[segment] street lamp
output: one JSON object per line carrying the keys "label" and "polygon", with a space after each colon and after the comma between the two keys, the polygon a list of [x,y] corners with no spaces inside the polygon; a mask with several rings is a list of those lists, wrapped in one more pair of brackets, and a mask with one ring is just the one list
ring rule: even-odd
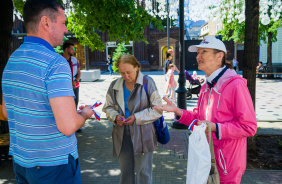
{"label": "street lamp", "polygon": [[[178,93],[177,102],[177,106],[182,109],[186,110],[187,108],[186,95],[187,91],[186,86],[186,81],[184,72],[185,66],[185,55],[184,48],[185,50],[184,39],[184,0],[179,0],[179,29],[180,27],[179,34],[179,52],[180,70],[179,77],[178,81],[179,85],[178,89],[175,91]],[[182,129],[187,129],[188,127],[186,125],[178,123],[179,122],[173,121],[172,126],[173,128]]]}
{"label": "street lamp", "polygon": [[170,49],[170,45],[169,34],[170,23],[169,18],[169,0],[167,0],[167,33],[168,45],[168,49]]}

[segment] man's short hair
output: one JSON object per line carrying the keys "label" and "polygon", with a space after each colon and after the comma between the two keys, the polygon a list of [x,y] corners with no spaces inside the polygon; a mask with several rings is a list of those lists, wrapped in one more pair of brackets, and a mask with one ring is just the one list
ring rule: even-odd
{"label": "man's short hair", "polygon": [[262,62],[258,62],[261,64],[262,64]]}
{"label": "man's short hair", "polygon": [[166,59],[168,59],[171,55],[171,54],[167,52],[166,55]]}
{"label": "man's short hair", "polygon": [[63,51],[66,51],[64,50],[70,47],[70,46],[74,46],[74,44],[70,42],[65,42],[63,45]]}
{"label": "man's short hair", "polygon": [[60,8],[64,9],[63,5],[58,2],[56,1],[58,0],[26,0],[26,2],[23,9],[23,16],[25,27],[28,33],[31,32],[35,32],[39,31],[37,29],[38,24],[43,16],[45,16],[49,17],[52,22],[56,22],[59,11],[59,7]]}

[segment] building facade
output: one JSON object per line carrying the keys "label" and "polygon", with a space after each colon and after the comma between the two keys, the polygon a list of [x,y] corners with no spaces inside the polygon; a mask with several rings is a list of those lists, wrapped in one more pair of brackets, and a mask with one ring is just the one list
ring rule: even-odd
{"label": "building facade", "polygon": [[[126,46],[128,52],[135,56],[141,65],[141,70],[145,71],[152,70],[162,70],[164,63],[164,53],[168,50],[167,45],[167,31],[160,31],[155,28],[151,28],[147,25],[144,29],[144,34],[146,39],[149,43],[134,41],[130,41]],[[75,36],[71,31],[65,35],[68,39],[68,41],[73,42],[75,46],[75,56],[78,60],[83,70],[86,68],[85,63],[87,63],[88,69],[96,69],[107,70],[106,59],[108,54],[112,55],[119,41],[110,40],[107,32],[103,33],[99,33],[100,38],[105,45],[105,49],[102,51],[96,50],[92,51],[87,47],[79,44],[79,43]],[[16,19],[13,26],[12,35],[11,52],[17,49],[22,43],[26,33],[23,22],[17,19]],[[174,50],[175,54],[174,59],[175,63],[179,68],[179,28],[175,27],[176,28],[170,28],[170,48]]]}

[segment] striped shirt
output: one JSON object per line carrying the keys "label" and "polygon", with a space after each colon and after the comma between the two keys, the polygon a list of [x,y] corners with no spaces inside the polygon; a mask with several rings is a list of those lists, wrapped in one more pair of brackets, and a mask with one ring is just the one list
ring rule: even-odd
{"label": "striped shirt", "polygon": [[36,37],[32,37],[26,36],[24,42],[10,57],[3,73],[2,84],[3,94],[7,110],[10,134],[10,147],[9,154],[13,156],[14,161],[23,167],[29,168],[36,166],[54,166],[68,163],[68,155],[71,154],[75,159],[78,158],[77,145],[75,133],[70,136],[66,136],[59,131],[56,125],[55,119],[50,104],[49,99],[56,97],[67,96],[74,96],[72,85],[71,73],[69,65],[65,58],[56,53],[50,44],[44,40]]}

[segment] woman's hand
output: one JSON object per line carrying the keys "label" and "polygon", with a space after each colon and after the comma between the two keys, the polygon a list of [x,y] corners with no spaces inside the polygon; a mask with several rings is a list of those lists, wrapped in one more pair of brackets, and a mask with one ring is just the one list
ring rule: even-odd
{"label": "woman's hand", "polygon": [[[204,123],[209,123],[211,127],[211,131],[214,132],[216,132],[216,123],[214,123],[210,121],[206,120],[201,120],[203,121],[197,121],[197,125],[200,125]],[[207,125],[206,132],[208,132],[208,127]]]}
{"label": "woman's hand", "polygon": [[117,114],[116,119],[115,121],[117,125],[122,126],[123,126],[125,122],[123,121],[124,117],[125,116],[119,115],[118,116]]}
{"label": "woman's hand", "polygon": [[132,115],[130,116],[126,119],[125,120],[124,124],[127,125],[132,125],[136,119],[135,116],[136,115]]}
{"label": "woman's hand", "polygon": [[179,108],[172,102],[166,97],[163,97],[163,100],[167,102],[167,104],[158,106],[154,106],[154,109],[165,111],[170,112],[174,112],[177,116],[181,116],[182,114],[182,112],[180,108]]}

